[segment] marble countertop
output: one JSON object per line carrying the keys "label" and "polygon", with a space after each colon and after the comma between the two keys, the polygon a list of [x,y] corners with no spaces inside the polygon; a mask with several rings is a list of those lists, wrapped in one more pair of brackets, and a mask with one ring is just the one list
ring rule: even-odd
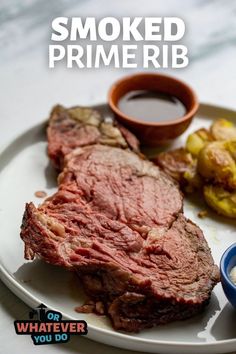
{"label": "marble countertop", "polygon": [[[0,146],[4,145],[15,136],[46,118],[52,106],[58,102],[67,106],[78,104],[85,105],[106,101],[107,90],[114,80],[126,74],[142,70],[142,68],[132,69],[117,69],[107,68],[83,70],[70,69],[60,66],[54,70],[48,69],[48,47],[51,30],[51,20],[58,16],[95,16],[99,18],[106,16],[114,16],[118,17],[127,16],[178,16],[184,19],[187,29],[184,42],[189,48],[190,62],[188,68],[176,70],[166,69],[160,71],[183,79],[195,89],[201,102],[214,104],[232,108],[236,110],[236,69],[235,65],[236,51],[236,0],[221,0],[167,0],[163,1],[157,0],[121,0],[117,1],[103,0],[53,0],[49,1],[35,0],[1,0],[0,5],[0,104],[1,108],[0,125]],[[2,303],[0,317],[0,353],[13,354],[20,352],[26,354],[32,353],[32,345],[28,338],[16,336],[13,330],[13,320],[22,318],[30,309],[1,283],[0,285],[0,297]],[[44,353],[73,353],[88,354],[95,350],[97,354],[104,353],[125,354],[132,353],[127,351],[113,348],[84,339],[73,338],[71,342],[64,345],[44,346]],[[41,348],[34,348],[34,352],[41,352]]]}

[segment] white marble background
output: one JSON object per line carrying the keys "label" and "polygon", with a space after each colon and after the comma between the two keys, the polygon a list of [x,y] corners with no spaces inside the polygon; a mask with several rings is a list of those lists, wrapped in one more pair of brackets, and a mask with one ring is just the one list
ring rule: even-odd
{"label": "white marble background", "polygon": [[[190,63],[187,68],[179,70],[164,69],[164,72],[182,78],[194,87],[201,101],[225,106],[236,109],[236,0],[116,0],[0,0],[0,146],[4,145],[16,135],[45,118],[52,106],[58,102],[68,106],[76,104],[87,105],[106,100],[107,91],[112,82],[122,75],[143,69],[111,69],[107,68],[92,70],[65,69],[62,65],[54,70],[48,69],[48,59],[47,54],[51,31],[51,20],[58,16],[96,16],[100,18],[106,16],[181,16],[185,21],[187,29],[184,41],[189,49]],[[13,295],[2,283],[0,289],[1,306],[0,323],[0,354],[32,353],[32,344],[27,337],[19,337],[14,334],[13,327],[13,320],[24,316],[28,311],[28,307]],[[44,347],[44,353],[78,353],[89,354],[94,351],[98,354],[106,354],[110,353],[119,354],[128,354],[128,351],[115,349],[84,339],[74,339],[66,345]],[[41,352],[41,348],[34,348],[33,352]]]}

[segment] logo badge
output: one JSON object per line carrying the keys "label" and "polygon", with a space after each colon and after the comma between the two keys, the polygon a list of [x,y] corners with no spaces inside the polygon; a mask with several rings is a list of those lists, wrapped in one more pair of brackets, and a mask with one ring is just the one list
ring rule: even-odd
{"label": "logo badge", "polygon": [[88,331],[87,330],[87,323],[82,320],[62,320],[62,315],[60,312],[51,310],[47,308],[44,304],[40,304],[37,308],[33,309],[29,312],[29,320],[18,320],[14,321],[14,325],[16,334],[21,335],[31,335],[32,340],[35,345],[66,343],[70,340],[70,335],[86,335]]}

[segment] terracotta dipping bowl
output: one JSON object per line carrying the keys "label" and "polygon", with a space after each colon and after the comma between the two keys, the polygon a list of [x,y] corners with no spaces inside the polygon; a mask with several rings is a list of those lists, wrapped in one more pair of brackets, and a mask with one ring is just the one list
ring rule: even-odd
{"label": "terracotta dipping bowl", "polygon": [[[166,75],[150,73],[141,73],[125,77],[113,84],[108,93],[108,100],[110,108],[114,112],[116,119],[130,129],[139,139],[143,145],[155,147],[167,143],[171,140],[181,135],[189,126],[199,106],[197,97],[193,90],[185,83],[179,80]],[[135,90],[147,90],[156,91],[160,93],[167,94],[174,96],[182,102],[186,109],[185,115],[172,120],[166,120],[154,122],[149,122],[127,115],[118,109],[118,101],[127,93]]]}

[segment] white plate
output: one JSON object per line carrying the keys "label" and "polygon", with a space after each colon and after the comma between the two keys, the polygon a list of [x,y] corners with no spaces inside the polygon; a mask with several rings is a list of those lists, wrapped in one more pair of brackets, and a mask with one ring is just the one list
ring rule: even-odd
{"label": "white plate", "polygon": [[[45,190],[50,196],[56,189],[56,173],[50,166],[46,152],[45,123],[33,128],[14,140],[2,153],[0,159],[0,202],[1,246],[0,250],[1,262],[1,276],[6,285],[19,297],[30,306],[34,307],[41,303],[61,312],[65,318],[86,320],[89,327],[88,337],[97,341],[118,347],[145,352],[158,353],[221,353],[236,350],[236,312],[227,302],[220,284],[215,287],[210,304],[204,313],[186,321],[178,322],[145,330],[138,334],[132,335],[114,331],[108,319],[91,314],[79,314],[74,311],[75,306],[83,303],[84,296],[75,275],[60,268],[45,263],[41,261],[26,262],[23,257],[23,243],[19,237],[19,233],[25,201],[33,201],[36,205],[43,201],[34,197],[34,192],[38,190]],[[218,216],[211,211],[206,219],[199,219],[196,214],[207,207],[199,200],[185,200],[185,215],[194,221],[202,228],[211,248],[216,263],[218,264],[223,251],[236,240],[236,222]],[[236,112],[221,108],[205,105],[201,105],[198,115],[189,129],[175,144],[180,145],[185,142],[188,133],[202,126],[208,127],[214,118],[221,117],[232,119],[236,122]],[[106,104],[97,107],[108,115]]]}

